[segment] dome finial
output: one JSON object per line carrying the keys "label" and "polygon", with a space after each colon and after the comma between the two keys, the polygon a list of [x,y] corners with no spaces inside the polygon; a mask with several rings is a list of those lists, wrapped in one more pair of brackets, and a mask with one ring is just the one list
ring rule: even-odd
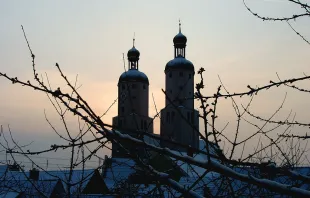
{"label": "dome finial", "polygon": [[135,33],[134,31],[133,42],[133,47],[135,47]]}
{"label": "dome finial", "polygon": [[179,18],[179,31],[181,34],[181,22]]}

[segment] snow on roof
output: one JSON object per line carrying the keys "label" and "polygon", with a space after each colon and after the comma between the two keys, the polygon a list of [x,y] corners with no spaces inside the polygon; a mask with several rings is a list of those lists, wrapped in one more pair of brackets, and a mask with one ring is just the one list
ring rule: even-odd
{"label": "snow on roof", "polygon": [[0,198],[16,198],[20,193],[8,191],[3,191],[5,192],[0,192]]}
{"label": "snow on roof", "polygon": [[60,179],[61,182],[62,180],[63,185],[66,186],[66,183],[75,184],[70,188],[71,193],[77,192],[80,190],[82,191],[86,186],[91,178],[94,174],[96,169],[87,169],[83,170],[73,170],[71,174],[71,180],[69,181],[70,172],[69,170],[49,171],[40,171],[39,176],[39,180],[51,180]]}
{"label": "snow on roof", "polygon": [[[270,191],[266,189],[259,187],[255,185],[240,181],[240,180],[224,177],[217,173],[210,172],[202,179],[207,187],[208,193],[214,196],[218,196],[227,197],[231,196],[229,190],[223,190],[223,185],[227,186],[229,184],[232,189],[233,189],[235,196],[250,197],[266,197],[264,196],[273,197],[283,197],[279,193]],[[245,167],[230,167],[235,171],[241,174],[250,175],[261,178],[267,178],[271,185],[275,184],[275,182],[281,185],[293,186],[295,185],[302,190],[303,189],[309,189],[310,185],[299,180],[295,180],[291,177],[286,175],[278,174],[273,175],[269,172],[263,176],[264,174],[260,168],[247,166]],[[291,169],[291,170],[297,173],[306,175],[310,173],[310,167],[299,167]],[[180,182],[183,180],[192,180],[188,177],[186,178],[182,178]],[[195,178],[194,180],[188,182],[189,184],[195,182]],[[197,185],[198,188],[201,182],[201,181]]]}
{"label": "snow on roof", "polygon": [[[38,181],[42,182],[47,181],[55,181],[60,180],[65,187],[67,183],[74,184],[70,189],[71,193],[77,192],[84,189],[93,175],[95,173],[96,169],[88,169],[84,170],[73,170],[71,176],[71,180],[69,181],[70,170],[46,171],[39,171],[39,176]],[[21,172],[23,171],[8,171],[3,175],[2,179],[0,176],[0,182],[5,180],[7,181],[16,182],[21,181],[25,181],[29,180],[30,171]]]}
{"label": "snow on roof", "polygon": [[11,192],[24,193],[27,195],[31,195],[33,197],[40,197],[42,193],[43,194],[47,197],[51,197],[50,196],[53,192],[58,182],[61,182],[58,180],[46,180],[42,181],[40,180],[36,181],[30,180],[4,180],[6,181],[1,181],[0,185],[0,189],[1,195],[4,193],[10,193],[8,194],[13,196],[15,195]]}
{"label": "snow on roof", "polygon": [[[215,144],[211,142],[209,142],[209,151],[211,155],[213,155],[217,156],[219,151],[220,151],[220,147],[219,149],[218,146]],[[199,150],[206,152],[207,152],[207,149],[205,140],[201,139],[199,141]]]}
{"label": "snow on roof", "polygon": [[6,165],[0,165],[0,182],[2,178],[5,177],[6,173],[8,170],[8,166]]}
{"label": "snow on roof", "polygon": [[[149,144],[151,144],[155,146],[160,146],[160,140],[158,139],[156,139],[150,136],[144,135],[144,141]],[[160,137],[160,135],[158,134],[152,134],[152,135]]]}
{"label": "snow on roof", "polygon": [[80,195],[72,196],[70,197],[73,198],[115,198],[120,196],[118,195],[111,195],[95,194],[78,194]]}
{"label": "snow on roof", "polygon": [[[176,162],[179,167],[190,177],[200,176],[205,173],[205,169],[194,165],[189,165],[189,164],[184,162],[180,160],[177,160]],[[194,154],[193,158],[196,160],[200,160],[201,161],[206,159],[205,155],[201,154]],[[187,156],[187,154],[186,152],[182,152],[172,151],[173,152],[176,154],[183,156]]]}
{"label": "snow on roof", "polygon": [[8,167],[7,165],[0,165],[0,174],[4,172],[7,172],[5,171],[9,168]]}
{"label": "snow on roof", "polygon": [[136,164],[132,159],[122,158],[111,158],[110,160],[112,161],[108,168],[107,166],[103,173],[104,175],[104,181],[109,189],[114,188],[121,182],[128,179],[129,175],[136,172]]}
{"label": "snow on roof", "polygon": [[[176,162],[178,166],[180,166],[183,171],[190,177],[195,177],[203,175],[205,173],[205,169],[194,165],[190,165],[180,160],[177,160]],[[207,160],[207,155],[200,153],[194,153],[193,158],[196,160],[203,161]],[[215,156],[217,155],[216,150],[217,149],[215,145],[216,144],[210,143],[209,146],[209,150],[210,154]],[[202,151],[207,152],[206,145],[204,140],[199,140],[199,149]],[[172,150],[173,153],[183,156],[187,156],[187,152],[183,152],[175,151]],[[212,157],[210,157],[214,160],[217,160]]]}
{"label": "snow on roof", "polygon": [[193,191],[201,195],[205,195],[204,194],[205,187],[207,187],[212,191],[216,191],[217,189],[218,188],[214,185],[213,181],[219,177],[219,174],[218,174],[214,172],[210,172],[205,175],[205,176],[201,178],[197,177],[182,177],[179,182],[181,186],[182,186],[187,189],[191,187],[196,181],[198,181],[192,188]]}
{"label": "snow on roof", "polygon": [[11,171],[8,169],[5,171],[0,173],[1,174],[0,177],[0,184],[1,182],[1,181],[6,180],[27,180],[27,174],[23,172],[19,171]]}

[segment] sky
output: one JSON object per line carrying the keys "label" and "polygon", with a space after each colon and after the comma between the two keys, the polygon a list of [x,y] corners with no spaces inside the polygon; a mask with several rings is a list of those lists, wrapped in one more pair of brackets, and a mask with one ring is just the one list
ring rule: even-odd
{"label": "sky", "polygon": [[[196,70],[203,66],[206,70],[204,75],[206,87],[204,94],[212,95],[220,84],[219,77],[231,92],[246,91],[249,84],[253,87],[267,84],[271,80],[277,80],[277,72],[281,78],[299,77],[310,72],[309,55],[310,47],[290,29],[286,23],[262,21],[250,14],[240,0],[225,1],[207,0],[187,1],[183,0],[165,1],[144,1],[140,0],[126,1],[71,1],[42,1],[38,0],[26,1],[0,1],[0,71],[23,80],[32,80],[31,58],[20,25],[24,27],[33,52],[36,56],[37,70],[43,74],[47,73],[54,88],[65,85],[54,66],[57,61],[72,82],[78,74],[79,91],[98,114],[105,112],[117,97],[117,83],[119,77],[124,70],[122,57],[132,46],[133,35],[135,34],[136,48],[141,52],[139,69],[148,76],[150,83],[150,117],[156,114],[152,99],[152,93],[158,109],[164,108],[164,96],[161,89],[165,87],[164,68],[166,63],[173,58],[173,37],[178,33],[178,19],[182,24],[182,31],[187,37],[187,58],[193,62]],[[6,79],[0,78],[0,123],[7,130],[9,125],[14,135],[22,141],[27,142],[34,140],[40,148],[58,140],[44,118],[44,110],[51,121],[57,125],[59,119],[45,95],[10,83]],[[248,4],[254,11],[267,16],[285,16],[299,11],[300,8],[279,0],[247,0]],[[260,115],[268,116],[274,112],[287,91],[280,89],[265,92],[254,100],[253,109]],[[305,97],[289,90],[282,116],[293,110],[302,121],[309,116],[309,112],[304,111],[304,107],[309,105],[309,100]],[[219,109],[219,127],[236,120],[230,102],[224,102]],[[302,19],[293,23],[294,27],[310,39],[310,30],[309,21]],[[117,105],[113,105],[112,109],[102,118],[106,122],[112,124],[112,117],[117,115]],[[159,133],[158,121],[156,121],[154,132]],[[74,125],[75,121],[68,117],[68,121]],[[195,81],[200,80],[196,74]],[[249,128],[244,127],[245,134]],[[234,135],[228,131],[227,135]]]}

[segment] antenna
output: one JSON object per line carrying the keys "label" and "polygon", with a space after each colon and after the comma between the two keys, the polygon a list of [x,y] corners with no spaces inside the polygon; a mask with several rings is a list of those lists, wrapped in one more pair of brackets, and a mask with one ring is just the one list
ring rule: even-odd
{"label": "antenna", "polygon": [[181,22],[179,18],[179,31],[181,34]]}
{"label": "antenna", "polygon": [[133,48],[135,45],[135,33],[134,31],[133,42]]}

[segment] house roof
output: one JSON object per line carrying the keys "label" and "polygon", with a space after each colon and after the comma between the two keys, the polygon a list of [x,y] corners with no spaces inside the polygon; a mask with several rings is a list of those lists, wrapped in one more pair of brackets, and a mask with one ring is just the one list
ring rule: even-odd
{"label": "house roof", "polygon": [[0,191],[0,198],[14,198],[18,197],[20,193],[16,192],[9,191],[9,190],[1,192],[1,189]]}
{"label": "house roof", "polygon": [[[175,160],[173,157],[172,159],[176,161],[177,165],[190,177],[197,177],[202,175],[205,173],[205,169],[194,165],[190,165],[180,160]],[[204,161],[208,159],[208,157],[206,154],[200,153],[195,153],[194,152],[193,157],[195,160]],[[218,156],[218,149],[216,145],[212,143],[210,143],[209,146],[209,151],[211,155],[212,156]],[[204,140],[199,140],[199,150],[204,152],[208,152],[207,151],[206,145]],[[187,153],[188,152],[184,152],[174,151],[172,150],[173,153],[183,156],[188,156]],[[215,157],[210,157],[214,160],[218,160],[214,158]]]}
{"label": "house roof", "polygon": [[0,165],[0,174],[4,172],[8,169],[8,166],[6,165]]}
{"label": "house roof", "polygon": [[[2,180],[0,184],[0,192],[3,193],[7,193],[11,196],[15,196],[13,192],[20,194],[21,193],[31,196],[42,196],[42,194],[47,197],[50,197],[55,190],[57,186],[62,185],[60,181],[61,180],[41,180],[37,181],[27,180]],[[63,185],[62,188],[63,190]]]}
{"label": "house roof", "polygon": [[[67,186],[66,184],[70,183],[72,186],[70,190],[72,194],[79,192],[83,192],[93,177],[96,177],[98,183],[98,178],[102,180],[102,182],[99,181],[100,185],[105,185],[103,179],[102,179],[100,174],[97,169],[88,169],[84,170],[73,170],[71,174],[71,180],[69,181],[70,170],[48,171],[40,171],[38,181],[35,182],[38,183],[42,183],[46,182],[57,181],[59,180],[62,184],[63,186]],[[9,186],[14,184],[15,183],[19,183],[17,184],[23,186],[28,185],[32,183],[26,184],[26,182],[20,183],[18,182],[25,181],[29,181],[29,171],[22,172],[20,171],[8,171],[3,175],[2,180],[0,176],[0,181],[7,181],[9,185]],[[106,186],[103,186],[100,188],[104,189],[108,190]]]}
{"label": "house roof", "polygon": [[153,144],[155,146],[160,146],[160,140],[152,137],[153,136],[156,136],[160,138],[160,135],[158,134],[152,134],[152,136],[145,135],[143,137],[144,141],[149,144]]}
{"label": "house roof", "polygon": [[106,165],[104,168],[103,173],[104,181],[109,189],[115,188],[123,181],[128,179],[128,178],[131,174],[136,172],[136,164],[132,159],[122,158],[110,158],[110,164]]}

